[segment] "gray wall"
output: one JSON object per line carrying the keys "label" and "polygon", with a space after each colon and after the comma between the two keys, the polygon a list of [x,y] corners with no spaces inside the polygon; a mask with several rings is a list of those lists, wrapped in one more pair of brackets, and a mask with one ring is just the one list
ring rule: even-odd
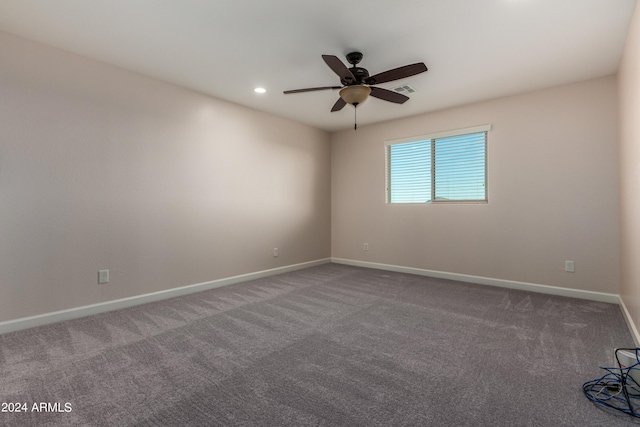
{"label": "gray wall", "polygon": [[632,327],[637,344],[640,345],[640,337],[637,330],[640,320],[640,7],[636,7],[628,35],[619,73],[619,84],[618,89],[620,104],[620,199],[621,203],[620,212],[621,242],[621,298],[628,310],[633,323]]}
{"label": "gray wall", "polygon": [[[607,77],[455,108],[332,134],[332,257],[401,266],[489,278],[617,294],[619,290],[617,114],[616,77]],[[488,133],[488,204],[441,204],[389,205],[385,203],[385,140],[395,139],[475,126],[490,123],[494,128]],[[565,259],[575,261],[575,273],[564,272]],[[369,251],[363,251],[363,242],[369,243]]]}
{"label": "gray wall", "polygon": [[[330,257],[330,142],[328,133],[206,96],[0,32],[0,321],[93,304],[238,275]],[[110,269],[110,284],[97,285],[97,269]],[[280,257],[273,258],[272,248],[279,247]]]}

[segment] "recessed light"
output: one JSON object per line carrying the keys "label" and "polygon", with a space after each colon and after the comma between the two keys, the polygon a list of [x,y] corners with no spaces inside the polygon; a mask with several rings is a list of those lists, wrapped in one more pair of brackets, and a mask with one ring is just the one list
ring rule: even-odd
{"label": "recessed light", "polygon": [[266,93],[266,89],[261,87],[258,87],[254,89],[255,92],[261,94]]}

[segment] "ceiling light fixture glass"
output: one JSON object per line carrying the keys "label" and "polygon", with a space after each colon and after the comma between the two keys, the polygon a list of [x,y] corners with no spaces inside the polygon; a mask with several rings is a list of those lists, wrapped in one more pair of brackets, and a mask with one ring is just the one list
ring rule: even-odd
{"label": "ceiling light fixture glass", "polygon": [[341,89],[339,93],[340,97],[348,104],[354,105],[354,130],[357,130],[357,106],[365,101],[371,92],[371,88],[369,86],[358,84],[354,85],[347,86]]}
{"label": "ceiling light fixture glass", "polygon": [[266,93],[266,89],[261,87],[257,87],[253,90],[257,93],[261,94]]}
{"label": "ceiling light fixture glass", "polygon": [[339,94],[342,99],[347,103],[356,106],[364,102],[367,98],[371,91],[371,87],[364,85],[351,85],[345,87],[340,90]]}

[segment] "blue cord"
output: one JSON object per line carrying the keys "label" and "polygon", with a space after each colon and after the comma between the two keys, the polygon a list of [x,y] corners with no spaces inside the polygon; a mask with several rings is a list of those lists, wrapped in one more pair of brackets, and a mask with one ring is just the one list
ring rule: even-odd
{"label": "blue cord", "polygon": [[[600,367],[608,373],[597,379],[585,382],[582,386],[583,392],[588,399],[593,402],[622,412],[632,416],[640,418],[640,386],[633,377],[640,378],[640,348],[633,349],[616,349],[615,354],[618,363],[618,367]],[[617,353],[621,350],[625,350],[635,353],[636,363],[630,366],[625,366],[621,364]],[[634,375],[630,375],[633,370]]]}

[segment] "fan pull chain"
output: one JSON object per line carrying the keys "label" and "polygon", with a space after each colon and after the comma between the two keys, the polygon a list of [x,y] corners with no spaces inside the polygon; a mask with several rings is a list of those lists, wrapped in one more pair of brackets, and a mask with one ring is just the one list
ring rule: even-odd
{"label": "fan pull chain", "polygon": [[357,105],[355,105],[354,108],[354,130],[357,130]]}

